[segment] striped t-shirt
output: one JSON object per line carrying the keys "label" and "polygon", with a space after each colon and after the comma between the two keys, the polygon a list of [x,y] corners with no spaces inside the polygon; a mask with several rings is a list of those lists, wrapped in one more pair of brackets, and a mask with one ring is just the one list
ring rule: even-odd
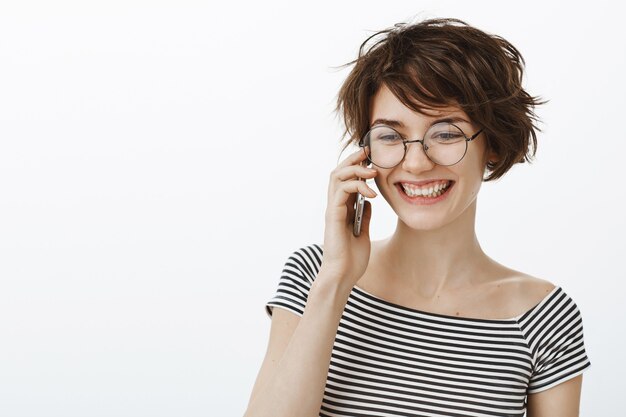
{"label": "striped t-shirt", "polygon": [[[584,347],[582,319],[576,304],[559,286],[555,287],[542,301],[525,313],[510,319],[482,319],[443,315],[421,311],[388,302],[355,286],[351,292],[341,318],[334,343],[320,413],[321,417],[348,416],[352,417],[379,416],[521,416],[525,415],[527,394],[543,391],[580,374],[591,366]],[[322,248],[315,244],[296,250],[286,261],[275,295],[265,305],[267,314],[271,317],[273,307],[281,307],[302,317],[310,288],[321,266]]]}

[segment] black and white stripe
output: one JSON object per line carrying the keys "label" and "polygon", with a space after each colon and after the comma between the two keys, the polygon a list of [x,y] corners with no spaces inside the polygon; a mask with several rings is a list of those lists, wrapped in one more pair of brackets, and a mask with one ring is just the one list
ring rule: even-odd
{"label": "black and white stripe", "polygon": [[[542,391],[581,373],[591,365],[584,348],[581,315],[575,303],[560,287],[556,287],[537,305],[519,317],[505,320],[476,319],[442,315],[415,310],[385,301],[354,286],[346,305],[335,338],[320,415],[324,417],[407,416],[524,416],[527,394]],[[316,244],[294,251],[285,264],[276,293],[266,304],[266,313],[271,317],[272,307],[282,307],[302,316],[310,287],[321,265],[322,249]]]}

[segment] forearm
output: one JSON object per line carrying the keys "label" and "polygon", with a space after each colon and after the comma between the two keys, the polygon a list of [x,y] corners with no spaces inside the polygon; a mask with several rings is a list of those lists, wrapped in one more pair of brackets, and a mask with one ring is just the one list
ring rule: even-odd
{"label": "forearm", "polygon": [[327,279],[321,271],[309,292],[307,303],[303,314],[278,365],[274,374],[268,382],[250,402],[244,417],[317,417],[321,406],[333,344],[340,319],[351,290],[338,284],[336,280]]}

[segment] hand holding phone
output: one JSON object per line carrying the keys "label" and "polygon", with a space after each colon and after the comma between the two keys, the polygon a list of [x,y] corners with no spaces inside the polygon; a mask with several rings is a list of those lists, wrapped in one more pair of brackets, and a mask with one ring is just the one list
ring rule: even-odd
{"label": "hand holding phone", "polygon": [[[377,197],[376,192],[367,185],[366,180],[375,178],[378,173],[375,169],[367,169],[367,153],[362,149],[351,154],[337,165],[331,173],[329,181],[327,207],[325,213],[325,222],[322,267],[323,275],[334,281],[351,288],[363,274],[367,267],[371,250],[371,243],[368,235],[371,216],[371,207],[369,202],[365,202],[364,196],[371,198]],[[357,215],[355,207],[360,207]],[[355,238],[355,233],[361,235]]]}

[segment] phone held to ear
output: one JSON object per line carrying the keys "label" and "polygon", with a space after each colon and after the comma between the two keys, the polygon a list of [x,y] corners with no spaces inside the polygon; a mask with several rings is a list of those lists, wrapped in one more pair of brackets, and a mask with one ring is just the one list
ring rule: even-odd
{"label": "phone held to ear", "polygon": [[[355,211],[353,234],[356,237],[360,236],[364,207],[365,202],[365,198],[362,194],[357,191],[357,195],[354,209]],[[362,166],[367,166],[367,162],[363,160]],[[363,180],[360,177],[359,180]]]}

